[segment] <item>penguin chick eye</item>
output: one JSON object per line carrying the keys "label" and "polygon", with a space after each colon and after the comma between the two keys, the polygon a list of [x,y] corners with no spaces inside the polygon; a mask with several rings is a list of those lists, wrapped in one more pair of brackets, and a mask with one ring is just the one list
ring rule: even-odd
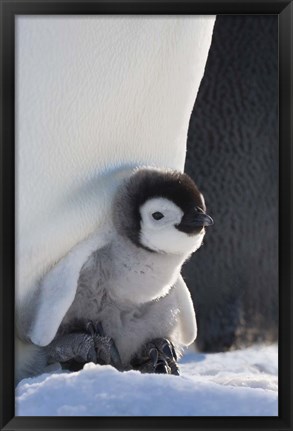
{"label": "penguin chick eye", "polygon": [[152,216],[155,220],[159,220],[163,218],[165,216],[160,212],[156,212],[152,214]]}

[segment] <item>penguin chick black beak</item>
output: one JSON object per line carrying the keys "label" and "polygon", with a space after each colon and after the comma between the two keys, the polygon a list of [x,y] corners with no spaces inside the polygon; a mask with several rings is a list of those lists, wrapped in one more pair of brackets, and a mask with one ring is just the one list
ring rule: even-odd
{"label": "penguin chick black beak", "polygon": [[213,225],[214,223],[213,219],[201,209],[197,207],[197,209],[193,214],[189,214],[184,216],[183,217],[180,223],[181,224],[175,225],[177,229],[186,233],[192,233],[198,231],[199,228],[201,228]]}
{"label": "penguin chick black beak", "polygon": [[203,213],[197,213],[195,217],[191,223],[194,227],[204,227],[209,226],[214,224],[214,222],[212,218],[207,214]]}

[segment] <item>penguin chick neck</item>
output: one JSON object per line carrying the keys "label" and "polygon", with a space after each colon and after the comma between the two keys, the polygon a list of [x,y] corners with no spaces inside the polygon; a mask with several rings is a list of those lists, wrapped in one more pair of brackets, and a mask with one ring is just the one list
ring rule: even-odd
{"label": "penguin chick neck", "polygon": [[149,302],[164,296],[167,294],[176,281],[180,273],[182,265],[186,259],[186,255],[160,253],[152,252],[137,246],[129,239],[117,234],[111,245],[111,250],[110,254],[114,266],[113,279],[109,287],[109,295],[116,303],[125,304],[141,304]]}

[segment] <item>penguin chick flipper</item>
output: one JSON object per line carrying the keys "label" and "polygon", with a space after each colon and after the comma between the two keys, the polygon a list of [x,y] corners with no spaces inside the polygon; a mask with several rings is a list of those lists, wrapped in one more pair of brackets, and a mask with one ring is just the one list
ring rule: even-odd
{"label": "penguin chick flipper", "polygon": [[197,325],[195,313],[193,303],[190,292],[185,283],[181,274],[180,274],[175,284],[174,288],[174,292],[178,306],[180,311],[177,337],[178,343],[182,344],[182,346],[187,346],[191,344],[196,339],[197,333]]}
{"label": "penguin chick flipper", "polygon": [[165,338],[157,338],[145,344],[141,349],[139,353],[135,356],[131,362],[132,368],[138,370],[144,373],[151,373],[166,374],[179,375],[179,368],[177,362],[177,357],[174,346],[172,342]]}

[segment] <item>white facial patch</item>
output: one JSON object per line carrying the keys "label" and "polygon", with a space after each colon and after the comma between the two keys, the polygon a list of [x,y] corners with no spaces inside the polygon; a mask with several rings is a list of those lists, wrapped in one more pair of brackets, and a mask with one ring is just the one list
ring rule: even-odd
{"label": "white facial patch", "polygon": [[[141,227],[140,242],[149,249],[160,252],[189,255],[200,247],[206,230],[202,229],[199,233],[193,235],[189,235],[177,229],[176,225],[180,224],[184,212],[173,202],[165,198],[159,197],[150,199],[143,204],[140,209],[141,219]],[[164,216],[159,219],[153,218],[159,215],[156,213],[160,213]]]}

